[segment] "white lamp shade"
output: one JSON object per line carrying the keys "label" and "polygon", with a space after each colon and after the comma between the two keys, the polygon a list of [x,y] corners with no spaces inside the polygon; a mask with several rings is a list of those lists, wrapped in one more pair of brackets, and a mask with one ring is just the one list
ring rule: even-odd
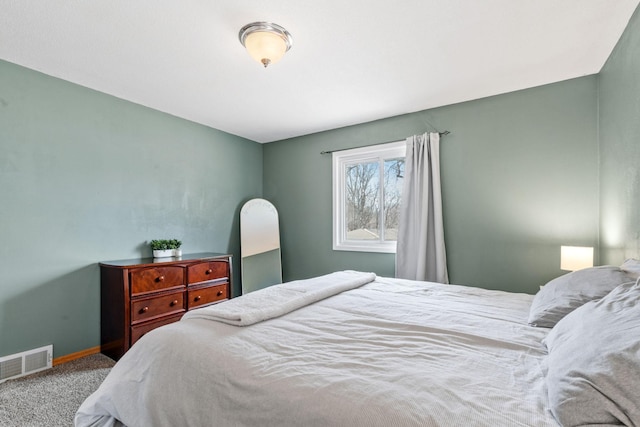
{"label": "white lamp shade", "polygon": [[287,44],[280,35],[270,32],[256,31],[246,36],[244,43],[247,50],[251,57],[255,59],[258,62],[263,64],[266,59],[268,64],[274,64],[282,58],[287,50]]}
{"label": "white lamp shade", "polygon": [[593,267],[593,247],[562,246],[561,247],[561,264],[560,268],[563,270],[572,271]]}

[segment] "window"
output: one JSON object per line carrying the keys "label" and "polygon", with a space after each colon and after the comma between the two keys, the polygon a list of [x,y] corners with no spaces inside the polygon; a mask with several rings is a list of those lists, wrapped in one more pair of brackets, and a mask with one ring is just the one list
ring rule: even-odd
{"label": "window", "polygon": [[333,250],[395,253],[400,203],[404,175],[406,144],[403,140],[392,143],[341,151],[333,153]]}

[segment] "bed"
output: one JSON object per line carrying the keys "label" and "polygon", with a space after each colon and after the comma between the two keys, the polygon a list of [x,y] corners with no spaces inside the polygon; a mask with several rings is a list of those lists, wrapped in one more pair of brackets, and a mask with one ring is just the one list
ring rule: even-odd
{"label": "bed", "polygon": [[[557,333],[556,344],[547,342],[554,328],[531,325],[531,311],[537,296],[467,287],[378,277],[371,273],[344,271],[267,288],[226,302],[187,313],[182,320],[148,333],[122,357],[96,392],[83,403],[76,415],[75,426],[430,426],[555,426],[574,422],[559,416],[550,400],[549,375],[558,371],[549,368],[550,350],[571,340]],[[638,421],[614,419],[610,424]],[[635,417],[634,408],[621,407]],[[555,290],[552,283],[544,288]]]}

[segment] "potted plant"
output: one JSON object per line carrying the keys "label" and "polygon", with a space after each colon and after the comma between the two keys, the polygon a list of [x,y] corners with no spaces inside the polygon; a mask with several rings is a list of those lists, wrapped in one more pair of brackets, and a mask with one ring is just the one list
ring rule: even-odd
{"label": "potted plant", "polygon": [[180,249],[182,242],[176,239],[159,239],[157,240],[151,240],[149,243],[153,252],[153,257],[156,258],[168,257],[177,256],[181,256],[181,249]]}

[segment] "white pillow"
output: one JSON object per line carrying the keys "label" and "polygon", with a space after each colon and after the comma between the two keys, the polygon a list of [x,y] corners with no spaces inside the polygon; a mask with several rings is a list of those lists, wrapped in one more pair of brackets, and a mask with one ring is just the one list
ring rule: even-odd
{"label": "white pillow", "polygon": [[620,267],[620,269],[628,273],[637,276],[635,277],[640,277],[640,260],[634,259],[627,259]]}
{"label": "white pillow", "polygon": [[550,281],[536,294],[530,308],[528,323],[533,326],[546,327],[552,327],[567,314],[589,301],[602,298],[622,283],[635,282],[637,276],[622,270],[618,267],[612,266],[599,266],[580,270],[566,274]]}
{"label": "white pillow", "polygon": [[629,283],[620,286],[600,300],[586,303],[559,321],[543,341],[549,351],[546,379],[551,410],[558,422],[564,426],[619,424],[634,426],[640,426],[640,390],[640,284]]}

